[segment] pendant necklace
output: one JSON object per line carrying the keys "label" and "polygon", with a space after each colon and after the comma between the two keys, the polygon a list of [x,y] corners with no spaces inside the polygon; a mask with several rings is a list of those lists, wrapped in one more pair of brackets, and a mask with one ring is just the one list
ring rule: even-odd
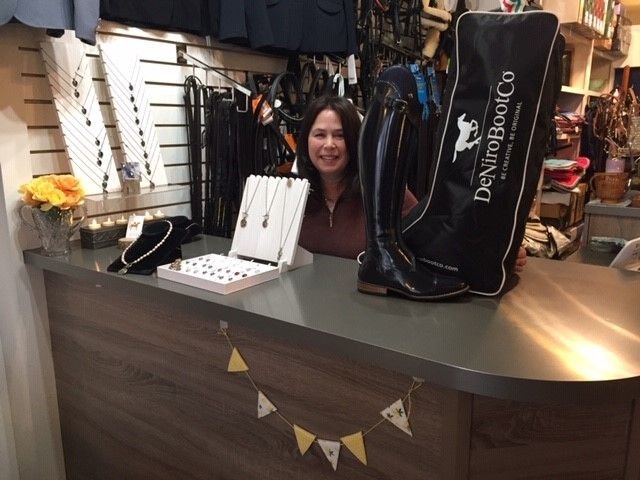
{"label": "pendant necklace", "polygon": [[[50,85],[64,98],[70,98],[81,107],[77,109],[85,116],[86,125],[90,126],[91,122],[89,118],[95,99],[95,95],[93,96],[91,105],[85,106],[91,89],[88,87],[83,100],[80,100],[80,93],[78,89],[80,83],[77,78],[84,80],[88,66],[88,62],[85,63],[85,67],[81,75],[79,71],[85,58],[84,49],[79,63],[73,76],[71,75],[46,52],[43,48],[42,51],[45,56],[44,61],[50,66],[49,72],[56,76],[49,75]],[[63,85],[71,86],[73,90],[71,94]],[[65,79],[60,73],[60,71],[66,75],[70,80]],[[52,84],[55,80],[56,85]]]}
{"label": "pendant necklace", "polygon": [[241,209],[242,218],[240,222],[240,224],[241,228],[245,228],[247,224],[247,221],[248,213],[258,190],[263,177],[258,177],[258,181],[251,197],[245,209]]}
{"label": "pendant necklace", "polygon": [[71,84],[74,88],[78,86],[78,77],[84,80],[84,75],[88,67],[88,62],[86,62],[85,67],[82,73],[83,74],[79,74],[80,67],[81,67],[86,55],[85,47],[83,45],[83,50],[78,64],[72,75],[68,72],[57,62],[48,53],[45,49],[41,49],[45,56],[60,70],[69,78],[71,79]]}
{"label": "pendant necklace", "polygon": [[[57,70],[52,69],[49,73],[53,73],[56,77],[49,77],[53,80],[55,79],[56,83],[60,86],[65,85],[73,90],[71,93],[65,88],[63,88],[68,95],[73,97],[75,101],[83,105],[86,101],[91,90],[87,88],[87,92],[86,92],[82,101],[80,100],[81,94],[79,89],[80,85],[78,81],[74,79],[70,82],[63,77]],[[84,75],[80,75],[80,78],[84,79]]]}
{"label": "pendant necklace", "polygon": [[[82,147],[73,148],[71,144],[67,145],[68,154],[72,154],[71,150],[77,150],[77,153],[83,155],[82,163],[90,165],[95,162],[102,175],[100,183],[92,179],[95,184],[101,186],[104,193],[108,193],[106,189],[108,185],[109,175],[113,162],[113,155],[111,155],[109,162],[104,169],[102,167],[103,163],[102,159],[104,156],[102,149],[107,133],[105,128],[102,141],[96,139],[96,144],[98,151],[94,160],[91,159],[86,151]],[[71,129],[67,129],[67,133],[74,137],[77,141],[78,139]],[[70,155],[69,159],[78,167],[78,163],[73,160]],[[79,168],[84,172],[86,175],[86,170]],[[94,171],[93,176],[97,175]],[[66,136],[63,131],[63,136]]]}
{"label": "pendant necklace", "polygon": [[262,224],[263,228],[268,228],[268,222],[270,214],[270,211],[273,206],[277,193],[279,187],[282,179],[278,179],[274,193],[270,203],[269,204],[268,197],[268,189],[269,181],[265,186],[265,214],[263,215],[263,219]]}
{"label": "pendant necklace", "polygon": [[287,188],[284,194],[284,203],[282,211],[282,216],[279,246],[277,257],[278,262],[280,260],[283,254],[283,249],[289,237],[296,219],[304,194],[304,192],[300,195],[290,223],[287,230],[283,240],[284,225],[285,213],[287,205],[286,198],[287,192],[294,182],[289,178],[287,181]]}
{"label": "pendant necklace", "polygon": [[[119,111],[123,112],[128,118],[130,124],[135,124],[139,138],[129,129],[124,129],[120,131],[124,137],[125,133],[129,139],[131,149],[134,147],[141,152],[141,154],[144,159],[144,166],[151,188],[154,187],[153,179],[158,161],[152,171],[149,159],[150,156],[146,148],[151,136],[149,132],[150,114],[148,110],[143,109],[143,115],[141,120],[139,115],[140,109],[136,102],[142,102],[142,89],[141,84],[142,80],[140,68],[135,69],[134,77],[130,80],[103,51],[102,54],[112,67],[114,74],[110,83],[115,88],[119,90],[120,95],[112,97],[114,101],[122,105]],[[122,101],[126,97],[129,103]]]}
{"label": "pendant necklace", "polygon": [[[139,141],[129,129],[120,129],[119,131],[122,143],[130,149],[130,154],[134,154],[143,158],[144,172],[141,172],[144,178],[148,179],[151,189],[155,186],[152,180],[159,162],[156,162],[152,171],[149,159],[151,157],[155,154],[157,143],[153,143],[151,152],[148,152],[146,148],[147,142],[143,139]],[[145,133],[140,130],[140,136]],[[126,157],[127,153],[123,152]]]}
{"label": "pendant necklace", "polygon": [[104,58],[108,59],[114,71],[121,79],[123,83],[127,84],[128,93],[121,87],[121,91],[125,91],[126,95],[133,95],[134,90],[139,93],[139,85],[141,78],[140,73],[140,69],[135,69],[135,75],[132,79],[128,79],[126,75],[119,69],[116,63],[111,59],[109,59],[104,50],[101,52]]}
{"label": "pendant necklace", "polygon": [[[89,117],[90,117],[96,98],[94,94],[89,105],[86,104],[90,90],[87,90],[87,94],[82,102],[70,94],[53,76],[49,76],[51,88],[57,92],[59,96],[58,101],[62,101],[63,100],[80,113],[81,113],[84,118],[85,122],[84,122],[87,126],[91,126],[92,123]],[[73,103],[69,100],[73,100]]]}
{"label": "pendant necklace", "polygon": [[[87,61],[84,47],[79,62],[72,75],[64,68],[43,48],[43,59],[47,67],[49,84],[55,94],[54,98],[59,119],[64,120],[61,130],[63,137],[67,137],[67,145],[68,160],[85,175],[87,179],[107,193],[107,189],[110,171],[113,165],[113,154],[105,168],[103,166],[104,151],[103,146],[107,136],[107,131],[103,123],[97,133],[92,132],[92,122],[90,118],[93,110],[97,103],[97,96],[92,95],[91,84],[87,84],[86,80],[91,80],[86,75],[89,65]],[[92,148],[89,144],[91,136],[96,147],[95,158],[91,152]],[[99,176],[100,180],[95,179]]]}
{"label": "pendant necklace", "polygon": [[[81,162],[86,164],[87,168],[93,169],[92,164],[95,162],[101,174],[101,181],[99,182],[90,177],[96,176],[96,172],[92,172],[93,175],[86,175],[93,183],[102,188],[103,193],[107,193],[107,189],[109,177],[109,173],[112,166],[113,158],[112,154],[109,162],[104,169],[102,168],[104,155],[103,148],[107,133],[106,127],[102,126],[102,135],[101,139],[96,135],[94,142],[97,149],[95,160],[90,157],[86,147],[88,139],[85,135],[86,127],[79,123],[71,113],[67,111],[69,117],[78,123],[76,127],[71,123],[67,123],[61,131],[63,137],[69,137],[67,144],[67,150],[69,154],[69,160],[86,174],[86,170],[80,167],[78,163],[72,157],[72,150],[82,157]],[[59,105],[66,109],[60,102]]]}
{"label": "pendant necklace", "polygon": [[136,244],[141,237],[138,237],[138,239],[125,248],[121,255],[120,260],[124,265],[119,271],[118,269],[118,274],[122,275],[126,274],[131,267],[149,256],[153,253],[164,244],[169,237],[171,233],[173,228],[173,224],[168,219],[163,221],[169,225],[167,233],[164,236],[156,245],[147,252],[143,254],[134,260],[129,262],[127,262],[125,258],[127,253],[132,246]]}
{"label": "pendant necklace", "polygon": [[67,157],[69,161],[82,172],[83,172],[88,179],[93,183],[98,186],[102,188],[103,193],[107,193],[106,187],[108,182],[103,178],[102,183],[100,183],[94,179],[95,173],[93,172],[88,172],[83,166],[86,162],[82,161],[78,162],[71,157]]}
{"label": "pendant necklace", "polygon": [[333,226],[333,216],[336,204],[330,205],[330,204],[326,196],[323,196],[325,204],[325,205],[329,211],[329,227],[332,228]]}
{"label": "pendant necklace", "polygon": [[[93,135],[90,129],[90,123],[82,124],[70,109],[62,102],[58,99],[57,105],[61,107],[76,124],[76,128],[82,135],[83,140],[85,139],[85,135],[87,132]],[[99,147],[101,144],[98,132],[98,135],[95,135],[94,140],[95,145]],[[101,125],[101,132],[103,129],[106,133],[106,129],[104,125]]]}

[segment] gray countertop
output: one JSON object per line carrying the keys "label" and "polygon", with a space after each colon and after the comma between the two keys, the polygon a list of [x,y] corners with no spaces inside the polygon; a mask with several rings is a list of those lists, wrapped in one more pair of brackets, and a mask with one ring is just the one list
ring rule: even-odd
{"label": "gray countertop", "polygon": [[[44,257],[36,250],[24,251],[25,263],[106,286],[162,289],[172,301],[183,302],[187,308],[202,308],[211,313],[213,321],[228,320],[231,329],[234,322],[266,334],[326,351],[331,354],[384,367],[453,389],[500,398],[529,401],[581,403],[640,397],[640,274],[598,266],[530,258],[524,273],[514,279],[515,286],[500,297],[467,296],[455,301],[427,303],[361,294],[355,289],[357,262],[334,257],[316,255],[313,264],[282,275],[277,279],[228,295],[221,295],[150,276],[110,274],[105,269],[120,252],[114,247],[97,250],[80,249],[78,244],[69,257]],[[200,240],[183,246],[183,257],[189,258],[207,253],[225,253],[230,240],[206,236]]]}

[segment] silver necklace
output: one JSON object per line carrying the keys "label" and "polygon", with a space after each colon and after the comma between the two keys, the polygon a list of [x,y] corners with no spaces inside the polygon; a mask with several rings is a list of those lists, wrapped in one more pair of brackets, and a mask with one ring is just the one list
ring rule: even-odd
{"label": "silver necklace", "polygon": [[[106,137],[106,130],[105,130],[102,142],[95,140],[98,147],[97,157],[95,162],[98,167],[98,169],[102,175],[99,182],[93,178],[100,175],[92,169],[96,168],[92,164],[93,162],[85,151],[78,147],[73,146],[69,143],[67,147],[67,151],[69,155],[69,160],[75,165],[82,170],[93,183],[102,188],[103,193],[107,193],[107,189],[110,171],[113,165],[113,155],[109,156],[109,161],[103,171],[102,167],[103,163],[102,159],[104,155],[102,151],[102,146]],[[91,175],[87,175],[87,170],[81,167],[73,158],[76,158],[91,170]],[[68,129],[69,136],[79,140],[72,130]],[[82,158],[74,157],[72,152],[76,152],[77,154],[82,156]],[[63,137],[67,136],[63,131]]]}
{"label": "silver necklace", "polygon": [[297,216],[304,194],[304,189],[299,198],[290,223],[289,224],[286,234],[283,240],[284,222],[285,212],[287,203],[286,202],[286,198],[288,189],[292,186],[293,181],[291,179],[287,179],[287,189],[285,190],[285,194],[284,205],[282,211],[282,216],[280,236],[279,247],[277,258],[278,262],[280,260],[283,254],[283,249],[291,232]]}
{"label": "silver necklace", "polygon": [[[148,103],[144,95],[143,80],[140,67],[134,68],[133,78],[128,78],[103,49],[102,54],[104,62],[109,63],[112,73],[109,79],[109,84],[120,92],[120,95],[113,95],[112,100],[119,111],[128,117],[128,122],[123,122],[126,127],[118,130],[121,135],[123,144],[132,150],[137,150],[144,159],[143,164],[146,175],[142,174],[149,182],[151,188],[155,187],[153,179],[160,162],[156,161],[153,166],[149,160],[150,155],[147,150],[149,144],[154,151],[157,143],[157,138],[154,131],[150,129],[152,123],[148,109],[142,108]],[[128,136],[128,141],[123,138]],[[141,119],[139,113],[143,114]],[[126,150],[124,153],[126,158]]]}
{"label": "silver necklace", "polygon": [[325,195],[324,197],[324,201],[327,208],[329,212],[329,227],[332,228],[333,226],[333,216],[335,208],[337,201],[332,205],[329,201]]}
{"label": "silver necklace", "polygon": [[80,61],[74,71],[74,74],[72,75],[68,72],[52,57],[48,53],[45,49],[41,49],[45,56],[63,72],[67,77],[71,79],[71,85],[77,88],[78,84],[77,77],[84,79],[84,74],[85,74],[88,67],[88,61],[86,64],[82,74],[79,74],[80,67],[85,59],[86,51],[83,45],[83,50],[80,57]]}
{"label": "silver necklace", "polygon": [[126,274],[131,267],[149,256],[162,246],[169,237],[171,233],[173,228],[173,224],[168,220],[162,220],[169,225],[168,231],[164,236],[153,248],[136,259],[132,261],[127,262],[125,258],[126,254],[132,246],[136,244],[140,238],[140,237],[135,241],[125,248],[120,257],[121,261],[124,265],[119,271],[118,269],[118,274],[122,275]]}
{"label": "silver necklace", "polygon": [[270,211],[273,206],[277,193],[279,187],[281,182],[279,178],[274,192],[274,193],[270,203],[269,204],[268,197],[268,180],[265,186],[265,208],[266,210],[264,216],[263,214],[263,219],[262,224],[263,228],[268,228],[268,222],[270,214]]}
{"label": "silver necklace", "polygon": [[259,188],[261,182],[263,177],[258,177],[258,181],[251,197],[251,198],[246,206],[247,207],[243,210],[241,209],[242,218],[240,222],[240,224],[241,228],[245,228],[247,224],[247,221],[248,213]]}
{"label": "silver necklace", "polygon": [[[93,183],[101,187],[104,193],[107,193],[107,188],[113,161],[113,155],[108,156],[109,160],[105,167],[103,162],[104,154],[103,149],[107,134],[106,130],[103,126],[101,130],[102,136],[102,141],[96,136],[93,143],[95,144],[95,152],[90,152],[94,147],[86,145],[91,140],[85,135],[87,129],[80,124],[74,125],[75,119],[75,117],[67,111],[68,117],[74,121],[74,122],[67,122],[61,132],[65,139],[68,155],[86,164],[92,173],[87,177],[100,176],[99,182],[91,178]],[[95,172],[94,162],[100,173]],[[66,109],[62,104],[58,103],[61,108]],[[78,163],[72,160],[77,167]],[[91,158],[93,153],[96,158]],[[82,170],[86,173],[85,169],[79,168]]]}
{"label": "silver necklace", "polygon": [[71,107],[81,113],[87,126],[91,126],[92,123],[90,118],[96,98],[95,95],[91,98],[91,103],[88,105],[86,104],[91,90],[88,87],[84,100],[81,101],[78,99],[79,93],[76,88],[73,95],[68,92],[62,85],[55,76],[49,76],[51,88],[59,94],[59,100],[64,100],[69,103]]}

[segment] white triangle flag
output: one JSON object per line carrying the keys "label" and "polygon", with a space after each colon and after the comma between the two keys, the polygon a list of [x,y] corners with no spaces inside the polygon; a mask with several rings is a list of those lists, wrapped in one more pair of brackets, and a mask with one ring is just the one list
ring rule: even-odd
{"label": "white triangle flag", "polygon": [[384,418],[409,435],[412,436],[412,434],[405,409],[402,401],[403,400],[399,399],[388,407],[380,412],[383,417]]}
{"label": "white triangle flag", "polygon": [[320,446],[328,461],[330,462],[333,469],[335,471],[337,470],[339,453],[340,453],[341,444],[337,441],[328,441],[330,440],[317,439],[318,443]]}
{"label": "white triangle flag", "polygon": [[257,413],[259,419],[270,414],[278,410],[276,407],[261,391],[258,391],[258,400]]}

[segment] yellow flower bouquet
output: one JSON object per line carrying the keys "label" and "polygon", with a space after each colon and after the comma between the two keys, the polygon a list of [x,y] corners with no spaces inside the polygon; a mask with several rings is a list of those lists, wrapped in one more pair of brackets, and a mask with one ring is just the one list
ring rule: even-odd
{"label": "yellow flower bouquet", "polygon": [[84,202],[85,193],[79,180],[74,175],[44,175],[36,178],[25,184],[20,187],[19,192],[23,194],[22,200],[29,206],[36,207],[43,211],[48,211],[54,208],[62,210],[66,210],[74,208],[83,204]]}
{"label": "yellow flower bouquet", "polygon": [[[19,213],[26,224],[37,232],[43,247],[42,252],[49,256],[66,254],[70,252],[69,238],[76,232],[84,218],[74,222],[73,213],[75,208],[84,204],[85,192],[79,180],[74,175],[45,175],[34,179],[19,188],[24,204]],[[28,206],[29,214],[24,211]]]}

